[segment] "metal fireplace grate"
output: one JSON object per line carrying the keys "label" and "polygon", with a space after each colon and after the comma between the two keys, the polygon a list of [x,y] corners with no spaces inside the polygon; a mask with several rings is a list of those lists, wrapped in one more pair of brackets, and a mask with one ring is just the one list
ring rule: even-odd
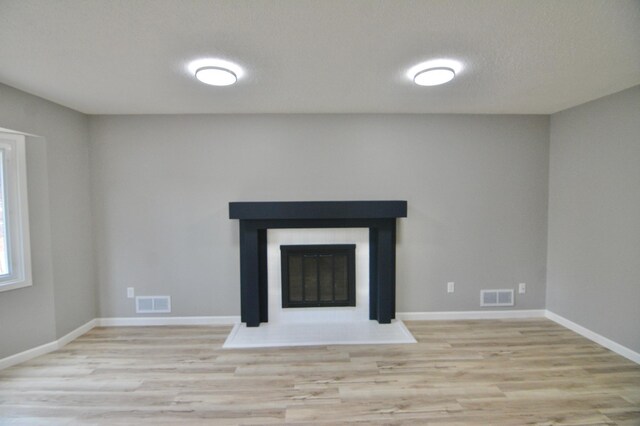
{"label": "metal fireplace grate", "polygon": [[281,253],[282,279],[282,308],[308,307],[355,306],[355,245],[343,244],[339,245],[280,245]]}

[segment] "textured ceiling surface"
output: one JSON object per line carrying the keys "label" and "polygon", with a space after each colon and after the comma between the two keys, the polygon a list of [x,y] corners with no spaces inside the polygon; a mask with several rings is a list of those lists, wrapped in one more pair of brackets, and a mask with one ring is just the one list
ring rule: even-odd
{"label": "textured ceiling surface", "polygon": [[[0,0],[0,82],[86,113],[97,114],[202,113],[518,113],[548,114],[640,84],[640,0],[547,0],[525,1],[501,0],[289,0],[253,1],[241,0]],[[244,70],[237,85],[221,88],[202,85],[187,71],[190,60],[217,58],[235,62]],[[462,68],[453,82],[439,87],[418,87],[405,75],[411,66],[424,61],[443,58],[460,61]]]}

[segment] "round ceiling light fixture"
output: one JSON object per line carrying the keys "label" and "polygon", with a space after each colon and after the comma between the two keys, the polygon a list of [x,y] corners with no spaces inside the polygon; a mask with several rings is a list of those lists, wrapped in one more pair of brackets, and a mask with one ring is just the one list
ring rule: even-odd
{"label": "round ceiling light fixture", "polygon": [[452,68],[446,67],[433,67],[435,68],[430,68],[419,71],[414,75],[413,80],[415,84],[423,86],[434,86],[444,84],[452,80],[456,76],[455,72]]}
{"label": "round ceiling light fixture", "polygon": [[195,72],[195,77],[203,83],[215,86],[227,86],[235,84],[237,81],[237,74],[226,68],[215,66],[205,66],[197,69]]}

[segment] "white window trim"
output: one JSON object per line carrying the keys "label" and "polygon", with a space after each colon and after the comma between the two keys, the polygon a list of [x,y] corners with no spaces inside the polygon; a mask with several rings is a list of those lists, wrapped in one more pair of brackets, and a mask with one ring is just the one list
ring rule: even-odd
{"label": "white window trim", "polygon": [[10,252],[11,275],[0,280],[0,292],[31,286],[32,280],[29,220],[26,165],[26,151],[25,136],[21,134],[5,133],[0,133],[0,145],[4,148],[6,157],[5,166],[5,189],[7,200],[7,208],[6,212],[7,222],[7,228],[9,232],[9,241],[8,248]]}

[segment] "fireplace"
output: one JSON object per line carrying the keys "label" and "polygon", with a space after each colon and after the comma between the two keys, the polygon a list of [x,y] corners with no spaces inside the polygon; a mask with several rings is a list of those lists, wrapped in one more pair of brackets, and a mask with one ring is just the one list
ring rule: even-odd
{"label": "fireplace", "polygon": [[240,266],[241,320],[249,327],[256,327],[269,319],[267,249],[267,229],[343,228],[368,228],[369,258],[368,306],[369,318],[383,324],[389,324],[395,317],[395,265],[396,219],[407,215],[407,201],[330,201],[326,202],[229,202],[229,215],[231,219],[240,219]]}
{"label": "fireplace", "polygon": [[280,245],[281,257],[282,295],[282,308],[289,308],[355,306],[355,277],[355,244],[342,244],[340,245]]}

